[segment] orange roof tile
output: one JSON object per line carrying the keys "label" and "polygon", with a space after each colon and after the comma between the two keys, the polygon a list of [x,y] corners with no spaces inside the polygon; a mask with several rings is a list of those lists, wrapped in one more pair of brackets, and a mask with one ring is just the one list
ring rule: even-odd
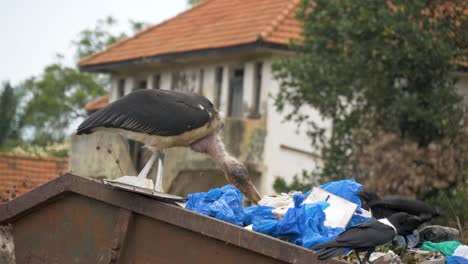
{"label": "orange roof tile", "polygon": [[109,95],[105,95],[103,96],[97,97],[97,98],[89,102],[84,106],[85,110],[89,111],[90,112],[98,110],[108,105],[109,103],[110,97]]}
{"label": "orange roof tile", "polygon": [[68,158],[35,157],[26,156],[6,153],[0,153],[0,203],[5,202],[29,191],[40,185],[45,183],[68,171]]}
{"label": "orange roof tile", "polygon": [[288,44],[289,38],[298,36],[301,30],[300,24],[294,18],[294,8],[299,4],[299,0],[258,0],[254,1],[244,0],[206,0],[206,1],[164,22],[154,26],[132,37],[119,41],[104,51],[92,55],[80,61],[80,67],[138,59],[160,55],[200,50],[214,48],[220,48],[252,43],[260,40],[275,44]]}

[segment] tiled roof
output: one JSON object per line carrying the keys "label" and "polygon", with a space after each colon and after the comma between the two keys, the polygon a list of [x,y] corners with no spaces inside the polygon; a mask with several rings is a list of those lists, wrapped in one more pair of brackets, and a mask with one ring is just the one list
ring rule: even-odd
{"label": "tiled roof", "polygon": [[252,43],[261,40],[268,43],[279,44],[288,44],[289,38],[298,36],[301,30],[300,24],[294,19],[295,7],[299,4],[299,0],[206,0],[206,1],[164,22],[154,26],[132,37],[116,43],[104,51],[80,60],[80,66],[88,66],[137,59],[165,54],[169,54],[216,48],[228,47]]}
{"label": "tiled roof", "polygon": [[0,153],[0,203],[14,198],[35,188],[36,187],[45,183],[68,171],[68,158],[32,157],[14,154]]}
{"label": "tiled roof", "polygon": [[108,95],[103,95],[105,96],[101,96],[89,102],[84,106],[85,110],[89,112],[93,112],[98,110],[108,105],[109,103],[110,96]]}
{"label": "tiled roof", "polygon": [[[299,37],[302,29],[301,24],[295,18],[295,11],[301,0],[206,0],[201,3],[171,19],[151,27],[135,36],[122,40],[110,46],[106,50],[94,54],[79,61],[82,68],[111,63],[115,63],[173,54],[211,49],[224,48],[254,43],[261,41],[267,43],[284,45],[288,44],[290,39]],[[459,66],[468,67],[468,62],[464,57],[455,61]],[[468,14],[468,8],[463,11]]]}

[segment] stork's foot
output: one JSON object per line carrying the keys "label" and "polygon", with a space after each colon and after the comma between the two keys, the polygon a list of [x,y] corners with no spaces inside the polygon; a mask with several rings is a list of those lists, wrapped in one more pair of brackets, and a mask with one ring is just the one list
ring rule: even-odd
{"label": "stork's foot", "polygon": [[152,190],[154,185],[152,180],[150,179],[133,176],[125,176],[112,180],[105,180],[108,182],[116,184],[121,184],[128,185],[128,187],[133,187],[131,186],[148,189]]}
{"label": "stork's foot", "polygon": [[162,185],[157,182],[154,186],[154,191],[162,193],[164,193],[164,191]]}

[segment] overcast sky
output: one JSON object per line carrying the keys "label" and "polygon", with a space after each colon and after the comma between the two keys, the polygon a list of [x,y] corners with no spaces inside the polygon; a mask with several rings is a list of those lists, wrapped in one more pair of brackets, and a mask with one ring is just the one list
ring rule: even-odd
{"label": "overcast sky", "polygon": [[97,20],[112,15],[119,23],[119,27],[123,30],[127,30],[128,20],[148,22],[154,24],[167,19],[189,8],[186,0],[46,0],[12,0],[10,1],[1,1],[0,16],[0,81],[9,80],[14,84],[33,75],[39,74],[45,66],[55,61],[55,54],[60,53],[65,55],[67,62],[71,63],[74,56],[71,43],[82,29],[93,28]]}

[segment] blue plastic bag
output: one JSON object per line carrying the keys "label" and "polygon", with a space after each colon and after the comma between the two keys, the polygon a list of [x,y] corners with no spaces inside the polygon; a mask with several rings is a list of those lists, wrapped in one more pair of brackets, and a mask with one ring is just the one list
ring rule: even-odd
{"label": "blue plastic bag", "polygon": [[189,194],[188,196],[188,200],[186,204],[185,208],[205,215],[213,216],[210,208],[211,204],[212,204],[221,197],[222,193],[221,189],[217,188],[213,188],[215,189],[212,189],[208,192],[204,193],[204,192]]}
{"label": "blue plastic bag", "polygon": [[449,264],[468,264],[468,259],[462,257],[456,256],[447,256],[446,259],[446,263]]}
{"label": "blue plastic bag", "polygon": [[291,242],[308,248],[319,243],[328,241],[334,238],[344,230],[341,228],[332,228],[324,225],[325,217],[323,210],[329,206],[329,203],[324,201],[312,204],[300,205],[304,199],[303,195],[294,195],[295,208],[289,208],[284,217],[280,221],[273,220],[253,221],[253,230],[259,232],[279,238],[286,238]]}
{"label": "blue plastic bag", "polygon": [[[361,223],[366,222],[372,220],[372,218],[363,216],[359,214],[355,213],[354,213],[347,226],[346,229],[348,229],[352,227]],[[358,209],[360,209],[359,207]],[[356,211],[358,211],[357,209]]]}
{"label": "blue plastic bag", "polygon": [[363,190],[362,185],[358,183],[353,179],[347,179],[345,180],[330,182],[320,186],[318,187],[333,194],[343,198],[358,205],[358,208],[362,207],[361,206],[361,202],[359,198],[356,193]]}
{"label": "blue plastic bag", "polygon": [[255,221],[268,220],[275,220],[275,217],[272,212],[275,208],[274,207],[266,206],[251,206],[243,209],[244,217],[244,226],[247,226],[253,224],[251,223]]}
{"label": "blue plastic bag", "polygon": [[236,225],[243,226],[244,216],[242,209],[242,194],[237,188],[232,185],[227,185],[220,189],[218,188],[213,189],[206,193],[199,193],[189,194],[186,209],[188,209],[205,215],[212,216],[216,218]]}
{"label": "blue plastic bag", "polygon": [[305,227],[303,233],[302,242],[301,246],[308,248],[318,244],[326,242],[332,240],[342,232],[345,230],[342,228],[334,228],[326,226],[324,224],[326,217],[325,213],[323,211],[330,205],[326,202],[319,202],[317,203],[304,205],[305,219]]}

